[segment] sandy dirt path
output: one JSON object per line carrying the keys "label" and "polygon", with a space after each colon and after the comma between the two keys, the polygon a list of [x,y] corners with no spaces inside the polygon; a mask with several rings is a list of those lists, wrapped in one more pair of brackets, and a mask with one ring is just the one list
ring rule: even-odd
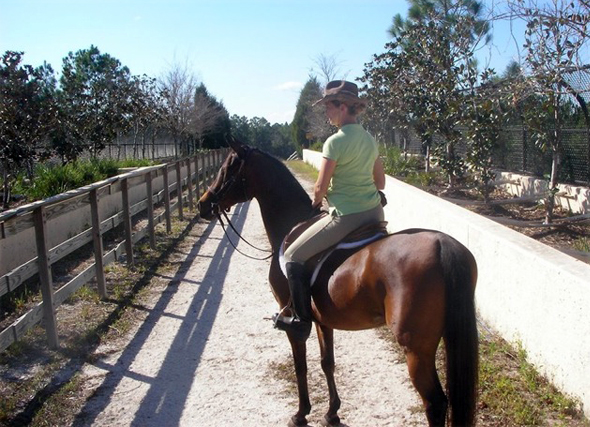
{"label": "sandy dirt path", "polygon": [[[297,407],[295,386],[277,375],[277,366],[291,367],[290,347],[284,333],[273,329],[269,317],[278,310],[267,281],[268,261],[254,261],[236,252],[228,243],[219,224],[202,222],[196,225],[176,252],[178,271],[142,303],[145,318],[115,347],[110,343],[97,350],[98,359],[84,367],[81,376],[91,394],[74,425],[163,427],[168,426],[285,426]],[[340,415],[344,426],[396,426],[423,425],[425,421],[418,397],[410,383],[405,364],[399,362],[389,343],[379,337],[376,330],[358,332],[335,331],[337,383],[342,401]],[[314,330],[308,344],[312,412],[308,418],[310,426],[317,426],[327,409],[327,389],[320,366],[318,345]],[[247,240],[260,247],[268,247],[257,202],[253,201],[233,208],[230,218]],[[261,255],[241,242],[238,249],[250,254]]]}

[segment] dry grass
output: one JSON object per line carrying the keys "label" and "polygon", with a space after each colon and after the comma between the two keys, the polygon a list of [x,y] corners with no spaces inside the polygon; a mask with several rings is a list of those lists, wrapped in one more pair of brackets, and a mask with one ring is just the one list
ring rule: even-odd
{"label": "dry grass", "polygon": [[61,347],[55,351],[47,349],[44,330],[39,326],[32,329],[23,339],[9,347],[0,357],[0,426],[43,426],[70,425],[89,396],[89,392],[79,380],[78,373],[83,365],[101,356],[94,351],[101,343],[117,343],[129,329],[141,322],[146,315],[141,301],[151,292],[157,292],[165,285],[163,277],[169,277],[178,266],[172,258],[176,257],[175,250],[196,225],[196,221],[174,221],[172,234],[166,234],[163,225],[157,227],[157,246],[154,251],[145,244],[137,245],[134,250],[136,264],[131,268],[119,263],[111,264],[105,269],[109,299],[101,301],[97,296],[96,285],[91,283],[83,287],[68,299],[58,310],[58,333]]}

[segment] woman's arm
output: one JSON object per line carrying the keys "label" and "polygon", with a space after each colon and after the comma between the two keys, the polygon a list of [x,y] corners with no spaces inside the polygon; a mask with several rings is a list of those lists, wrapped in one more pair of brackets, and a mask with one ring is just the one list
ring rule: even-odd
{"label": "woman's arm", "polygon": [[375,162],[373,170],[373,178],[376,186],[378,190],[383,190],[385,186],[385,177],[383,165],[381,159],[378,157]]}
{"label": "woman's arm", "polygon": [[322,160],[317,180],[314,186],[314,195],[312,204],[313,208],[321,206],[323,199],[327,192],[336,164],[336,160],[329,159],[324,157]]}

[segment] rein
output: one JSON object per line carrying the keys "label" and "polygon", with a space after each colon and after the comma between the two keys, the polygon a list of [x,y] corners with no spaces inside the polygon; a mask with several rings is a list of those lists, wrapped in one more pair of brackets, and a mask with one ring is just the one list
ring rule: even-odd
{"label": "rein", "polygon": [[[274,251],[272,250],[258,248],[246,240],[237,230],[230,220],[226,212],[218,207],[218,200],[221,199],[224,194],[238,182],[236,176],[240,174],[251,151],[248,151],[245,157],[241,159],[241,164],[239,168],[238,173],[225,182],[221,189],[215,192],[210,187],[208,191],[212,194],[213,201],[212,202],[212,206],[216,211],[217,217],[228,240],[233,248],[242,255],[254,260],[265,260],[269,259],[274,255]],[[260,258],[249,255],[238,249],[237,246],[230,238],[222,218],[222,214],[224,216],[227,222],[230,227],[238,237],[240,239],[253,248],[259,251],[270,253],[268,256]],[[251,201],[251,197],[248,196],[245,189],[245,179],[241,178],[242,188],[247,199]]]}
{"label": "rein", "polygon": [[259,251],[264,252],[271,253],[268,256],[260,258],[249,255],[241,251],[237,247],[230,238],[220,213],[217,214],[217,217],[228,240],[232,246],[237,252],[246,257],[255,260],[265,260],[269,259],[274,255],[274,251],[272,250],[258,248],[249,242],[239,233],[230,220],[225,211],[222,212],[222,213],[230,227],[238,237],[240,239],[253,248]]}

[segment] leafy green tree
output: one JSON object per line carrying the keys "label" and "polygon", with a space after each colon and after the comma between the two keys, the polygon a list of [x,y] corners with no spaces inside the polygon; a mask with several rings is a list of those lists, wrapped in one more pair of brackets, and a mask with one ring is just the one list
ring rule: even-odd
{"label": "leafy green tree", "polygon": [[253,146],[267,152],[271,152],[272,143],[271,140],[271,126],[269,122],[264,118],[255,117],[249,120],[251,140]]}
{"label": "leafy green tree", "polygon": [[290,137],[290,127],[286,124],[280,124],[276,123],[271,126],[271,153],[280,158],[287,158],[297,150]]}
{"label": "leafy green tree", "polygon": [[[470,27],[469,38],[471,43],[478,44],[481,39],[485,39],[486,44],[491,39],[489,22],[482,18],[483,10],[483,6],[482,2],[475,0],[407,0],[410,6],[408,10],[408,15],[405,19],[399,14],[395,15],[391,26],[388,31],[392,37],[398,38],[413,25],[419,23],[425,23],[433,19],[440,22],[444,26],[451,32],[454,32],[458,24],[466,19],[470,21]],[[460,34],[459,39],[463,38],[464,34]]]}
{"label": "leafy green tree", "polygon": [[485,84],[478,87],[475,86],[475,78],[472,78],[472,87],[465,101],[461,122],[465,128],[464,135],[467,141],[466,160],[484,198],[486,204],[489,199],[490,183],[496,177],[493,168],[492,155],[498,144],[501,130],[506,121],[501,93],[495,90],[491,84],[493,75],[492,70],[486,70],[480,78],[486,83],[490,83],[490,91]]}
{"label": "leafy green tree", "polygon": [[44,65],[35,69],[31,66],[22,64],[22,52],[6,51],[0,60],[0,155],[3,177],[3,207],[8,209],[11,198],[11,189],[18,172],[28,169],[31,174],[33,165],[46,150],[45,143],[47,134],[55,123],[54,118],[54,94],[56,82],[53,71],[49,65]]}
{"label": "leafy green tree", "polygon": [[[88,149],[94,157],[109,143],[115,140],[118,133],[128,131],[130,124],[129,120],[132,107],[130,100],[130,94],[133,88],[128,67],[123,67],[120,61],[107,54],[101,54],[97,47],[92,46],[88,49],[80,50],[75,53],[70,52],[63,62],[59,98],[61,114],[64,125],[55,140],[58,149],[69,160],[75,160],[82,150]],[[81,147],[75,149],[67,148],[78,140]]]}
{"label": "leafy green tree", "polygon": [[318,116],[321,112],[312,108],[312,103],[321,98],[322,92],[319,81],[314,77],[310,77],[302,89],[297,103],[296,110],[291,126],[291,132],[292,138],[296,146],[304,148],[308,148],[310,140],[315,139],[321,139],[322,135],[315,134],[313,124],[318,122],[313,118]]}
{"label": "leafy green tree", "polygon": [[[547,3],[539,3],[533,0],[515,0],[507,2],[513,14],[526,22],[525,44],[526,56],[524,64],[526,77],[519,91],[522,97],[534,96],[541,101],[542,108],[533,115],[525,113],[525,120],[536,138],[536,144],[543,150],[552,153],[551,174],[549,180],[549,191],[545,201],[546,211],[545,222],[551,224],[557,190],[562,142],[562,132],[564,125],[564,105],[569,103],[577,94],[567,82],[566,75],[580,69],[582,61],[581,54],[587,48],[589,36],[584,29],[589,22],[588,5],[584,3],[561,0],[552,0]],[[544,125],[551,120],[550,128]]]}
{"label": "leafy green tree", "polygon": [[148,147],[148,138],[153,143],[163,119],[163,115],[161,95],[158,89],[156,80],[145,75],[140,76],[132,76],[131,80],[130,101],[130,117],[129,119],[135,155],[140,147],[142,151],[142,158],[146,158]]}
{"label": "leafy green tree", "polygon": [[252,145],[252,140],[249,121],[247,117],[243,116],[233,115],[230,120],[231,128],[231,134],[247,145]]}
{"label": "leafy green tree", "polygon": [[448,39],[450,32],[433,21],[426,24],[418,23],[411,26],[402,35],[387,45],[388,51],[381,55],[376,56],[373,62],[366,67],[364,81],[368,83],[368,91],[371,98],[379,97],[381,91],[388,99],[386,108],[401,116],[403,123],[411,125],[421,137],[424,143],[431,141],[436,134],[443,137],[443,142],[435,145],[435,153],[441,166],[446,172],[449,178],[449,184],[453,186],[457,178],[462,174],[464,167],[463,161],[455,154],[455,147],[461,136],[457,128],[460,120],[462,97],[459,81],[460,68],[453,63]]}
{"label": "leafy green tree", "polygon": [[231,129],[229,114],[223,104],[210,94],[204,84],[200,84],[195,91],[193,110],[190,123],[190,128],[196,141],[198,141],[199,148],[218,148],[224,145],[225,140]]}
{"label": "leafy green tree", "polygon": [[280,124],[276,123],[272,125],[265,119],[256,117],[251,120],[243,116],[232,115],[231,120],[231,134],[247,145],[261,149],[280,158],[288,158],[296,149],[290,137],[290,126],[287,124]]}
{"label": "leafy green tree", "polygon": [[455,151],[462,138],[458,128],[461,123],[466,94],[472,94],[477,69],[473,54],[477,46],[487,38],[488,26],[480,17],[482,5],[477,1],[458,0],[434,1],[412,0],[407,20],[396,15],[390,32],[394,39],[386,46],[387,52],[376,56],[373,62],[367,65],[363,79],[373,105],[372,112],[377,108],[386,109],[403,127],[410,126],[420,135],[427,149],[434,143],[434,153],[439,164],[447,174],[450,187],[454,185],[465,169],[465,162]]}

